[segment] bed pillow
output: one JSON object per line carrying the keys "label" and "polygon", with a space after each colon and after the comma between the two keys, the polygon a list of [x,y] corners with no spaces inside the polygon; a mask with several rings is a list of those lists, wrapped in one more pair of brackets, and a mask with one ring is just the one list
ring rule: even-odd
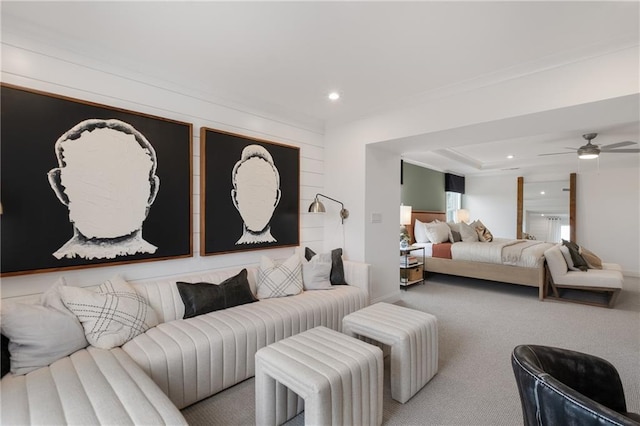
{"label": "bed pillow", "polygon": [[443,222],[433,222],[425,224],[427,235],[430,242],[436,244],[450,241],[454,238],[451,235],[451,230],[447,224]]}
{"label": "bed pillow", "polygon": [[243,269],[242,271],[218,284],[203,282],[194,283],[180,282],[176,283],[180,295],[185,307],[184,319],[211,312],[257,301],[251,291],[247,276],[247,270]]}
{"label": "bed pillow", "polygon": [[450,242],[458,242],[462,241],[462,239],[460,231],[460,224],[458,223],[446,222],[449,227],[451,231],[452,241]]}
{"label": "bed pillow", "polygon": [[0,378],[10,372],[10,353],[8,347],[9,343],[9,339],[3,334],[1,336],[1,350],[0,355],[1,371]]}
{"label": "bed pillow", "polygon": [[471,224],[471,225],[475,230],[478,236],[478,240],[481,242],[490,242],[493,240],[493,236],[489,230],[486,227],[480,220],[476,220],[476,221]]}
{"label": "bed pillow", "polygon": [[[345,279],[344,266],[342,256],[342,248],[337,248],[330,251],[331,263],[330,281],[332,285],[346,285],[348,284]],[[304,257],[307,261],[312,259],[316,254],[315,252],[307,247],[305,248]]]}
{"label": "bed pillow", "polygon": [[459,226],[461,238],[463,242],[475,242],[479,241],[478,239],[478,235],[474,228],[470,225],[466,223],[462,222],[458,224],[460,225]]}
{"label": "bed pillow", "polygon": [[416,243],[429,243],[430,241],[428,237],[426,228],[425,224],[417,219],[415,220],[414,229],[414,238]]}
{"label": "bed pillow", "polygon": [[592,269],[603,269],[601,259],[596,255],[592,252],[581,246],[580,245],[579,250],[580,255],[584,258],[587,263],[588,267]]}
{"label": "bed pillow", "polygon": [[332,264],[331,253],[322,253],[314,256],[309,260],[303,257],[302,264],[302,273],[304,290],[324,290],[333,288],[330,279]]}
{"label": "bed pillow", "polygon": [[258,269],[257,290],[257,297],[260,299],[283,297],[300,294],[303,290],[303,286],[301,262],[298,254],[295,254],[280,264],[276,264],[273,260],[263,255]]}
{"label": "bed pillow", "polygon": [[152,307],[148,305],[145,299],[119,275],[98,286],[97,292],[82,288],[65,286],[60,288],[62,299],[67,308],[75,314],[82,324],[88,342],[95,347],[106,349],[120,346],[141,333],[158,324],[158,318]]}
{"label": "bed pillow", "polygon": [[579,251],[579,247],[576,243],[568,241],[563,239],[562,242],[563,246],[566,246],[569,250],[570,255],[573,262],[574,266],[582,271],[586,271],[588,268],[588,264],[586,260],[580,255]]}

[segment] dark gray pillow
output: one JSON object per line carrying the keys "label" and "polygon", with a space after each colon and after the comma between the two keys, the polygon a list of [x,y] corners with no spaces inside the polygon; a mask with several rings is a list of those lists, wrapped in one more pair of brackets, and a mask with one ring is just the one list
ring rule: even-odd
{"label": "dark gray pillow", "polygon": [[1,367],[1,378],[10,371],[10,353],[8,347],[9,343],[9,339],[3,334],[1,336],[1,351],[0,355]]}
{"label": "dark gray pillow", "polygon": [[587,261],[584,258],[579,252],[579,246],[573,242],[567,241],[563,239],[562,244],[568,248],[571,258],[573,262],[574,266],[582,271],[587,271],[589,268]]}
{"label": "dark gray pillow", "polygon": [[251,291],[249,283],[247,279],[247,270],[243,269],[240,273],[226,280],[219,284],[215,284],[203,282],[195,283],[177,282],[177,287],[185,307],[184,319],[189,318],[214,311],[257,301]]}
{"label": "dark gray pillow", "polygon": [[[330,281],[332,285],[347,285],[345,278],[344,271],[344,267],[342,259],[342,248],[332,249],[331,253],[332,265],[330,275]],[[316,253],[307,247],[305,249],[305,258],[308,262]]]}

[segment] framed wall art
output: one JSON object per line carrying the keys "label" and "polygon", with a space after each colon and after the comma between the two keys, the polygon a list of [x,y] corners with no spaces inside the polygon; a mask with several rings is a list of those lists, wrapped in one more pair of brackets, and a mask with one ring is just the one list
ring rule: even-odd
{"label": "framed wall art", "polygon": [[192,128],[190,124],[6,84],[1,85],[1,204],[1,268],[3,276],[77,268],[192,256],[192,152],[191,148]]}
{"label": "framed wall art", "polygon": [[299,242],[299,205],[300,163],[299,148],[202,127],[200,140],[201,144],[201,255],[207,255],[276,247],[297,246]]}

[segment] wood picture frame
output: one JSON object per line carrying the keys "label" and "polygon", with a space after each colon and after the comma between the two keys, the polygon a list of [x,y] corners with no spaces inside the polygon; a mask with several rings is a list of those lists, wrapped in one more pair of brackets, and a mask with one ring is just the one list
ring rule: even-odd
{"label": "wood picture frame", "polygon": [[202,127],[200,137],[201,151],[200,155],[201,167],[200,252],[202,256],[261,249],[295,246],[299,246],[300,176],[300,149],[296,147],[218,130]]}
{"label": "wood picture frame", "polygon": [[187,257],[193,256],[192,208],[192,124],[3,83],[0,87],[2,107],[1,116],[1,199],[3,210],[1,218],[1,275],[6,276]]}

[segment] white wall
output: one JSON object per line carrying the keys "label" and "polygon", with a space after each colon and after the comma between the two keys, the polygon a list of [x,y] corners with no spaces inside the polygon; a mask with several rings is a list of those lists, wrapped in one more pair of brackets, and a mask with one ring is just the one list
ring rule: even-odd
{"label": "white wall", "polygon": [[[577,243],[584,246],[598,255],[606,262],[621,264],[625,276],[640,276],[640,169],[634,168],[613,170],[604,170],[587,173],[577,173],[576,184],[576,235]],[[516,226],[517,191],[516,176],[508,178],[494,177],[471,176],[466,178],[466,206],[470,211],[472,219],[480,218],[494,235],[515,238]]]}
{"label": "white wall", "polygon": [[[300,207],[301,211],[301,245],[306,245],[317,251],[323,250],[323,215],[307,214],[306,210],[316,192],[323,192],[324,152],[322,130],[288,120],[284,117],[270,117],[257,111],[227,107],[198,93],[192,93],[182,87],[145,77],[144,73],[113,69],[108,63],[108,58],[102,64],[46,44],[45,40],[37,40],[3,32],[2,47],[2,78],[3,82],[181,121],[193,123],[193,226],[194,256],[190,258],[58,272],[34,274],[3,278],[1,288],[3,297],[43,292],[62,274],[71,285],[88,286],[98,284],[118,272],[128,279],[142,279],[259,262],[261,254],[280,258],[293,253],[292,247],[204,257],[199,257],[199,148],[199,128],[205,126],[300,147],[301,163]],[[8,245],[1,250],[12,250]]]}

